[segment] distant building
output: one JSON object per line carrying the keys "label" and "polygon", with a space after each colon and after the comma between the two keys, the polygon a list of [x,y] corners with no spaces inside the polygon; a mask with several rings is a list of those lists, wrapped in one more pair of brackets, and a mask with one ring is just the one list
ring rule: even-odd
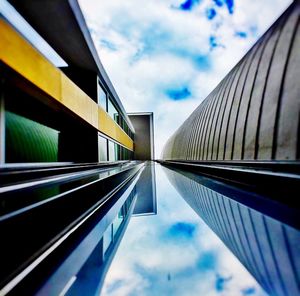
{"label": "distant building", "polygon": [[154,135],[153,112],[144,112],[142,113],[129,113],[128,116],[132,123],[135,130],[134,148],[135,150],[134,159],[139,160],[155,160],[154,151]]}

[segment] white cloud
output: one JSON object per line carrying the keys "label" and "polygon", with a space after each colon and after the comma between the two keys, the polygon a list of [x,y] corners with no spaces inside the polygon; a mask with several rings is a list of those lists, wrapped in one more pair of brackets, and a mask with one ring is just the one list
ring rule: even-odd
{"label": "white cloud", "polygon": [[[146,111],[153,111],[155,115],[155,133],[156,157],[160,157],[161,150],[165,142],[193,110],[209,93],[246,52],[257,39],[283,11],[291,1],[287,0],[277,0],[255,1],[251,0],[235,1],[234,14],[229,14],[226,7],[217,7],[212,0],[204,0],[191,11],[183,11],[173,8],[178,6],[185,1],[166,0],[162,1],[116,0],[109,1],[87,0],[80,1],[88,23],[92,30],[92,34],[101,59],[125,107],[129,112]],[[164,91],[169,88],[179,88],[186,85],[192,94],[189,98],[173,102]],[[217,16],[210,22],[206,17],[206,10],[212,7],[216,8]],[[214,36],[217,43],[223,46],[210,51],[209,36]],[[239,31],[247,33],[247,38],[240,38],[234,35]],[[196,59],[200,56],[208,58],[203,62]]]}

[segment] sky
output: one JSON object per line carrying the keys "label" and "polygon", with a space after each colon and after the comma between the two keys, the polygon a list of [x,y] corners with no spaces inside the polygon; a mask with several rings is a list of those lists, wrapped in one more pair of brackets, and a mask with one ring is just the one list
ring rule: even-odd
{"label": "sky", "polygon": [[[190,296],[194,295],[217,296],[267,296],[252,276],[231,252],[185,201],[172,185],[167,178],[168,169],[156,165],[157,215],[132,217],[105,279],[101,295],[106,296],[151,296],[155,295]],[[189,179],[176,173],[179,178],[185,178],[189,184]]]}
{"label": "sky", "polygon": [[141,112],[150,111],[154,112],[155,153],[156,158],[160,158],[163,147],[167,140],[191,113],[216,86],[229,71],[251,47],[256,41],[290,4],[290,0],[151,0],[144,1],[136,0],[112,0],[108,1],[90,0],[79,0],[80,4],[102,62],[127,112]]}

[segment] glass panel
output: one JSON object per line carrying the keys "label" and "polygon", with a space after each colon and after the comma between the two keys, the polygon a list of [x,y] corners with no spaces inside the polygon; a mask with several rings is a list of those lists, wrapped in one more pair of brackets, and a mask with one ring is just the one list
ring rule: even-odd
{"label": "glass panel", "polygon": [[113,236],[115,237],[116,234],[124,218],[123,219],[122,210],[121,208],[113,223]]}
{"label": "glass panel", "polygon": [[108,140],[103,137],[99,136],[98,139],[98,155],[99,161],[106,161],[108,160],[107,149],[107,142]]}
{"label": "glass panel", "polygon": [[103,253],[105,257],[105,254],[110,245],[111,245],[112,241],[112,223],[106,230],[103,235]]}
{"label": "glass panel", "polygon": [[123,129],[127,134],[127,124],[124,119],[124,125]]}
{"label": "glass panel", "polygon": [[110,100],[109,98],[108,100],[108,112],[111,117],[117,122],[118,120],[118,112]]}
{"label": "glass panel", "polygon": [[121,126],[124,131],[125,122],[123,116],[122,119]]}
{"label": "glass panel", "polygon": [[98,82],[98,103],[106,112],[107,110],[107,104],[106,93],[100,84]]}
{"label": "glass panel", "polygon": [[109,161],[116,161],[115,152],[115,143],[114,143],[110,141],[109,142]]}
{"label": "glass panel", "polygon": [[120,146],[117,144],[115,144],[115,160],[120,160],[119,153]]}

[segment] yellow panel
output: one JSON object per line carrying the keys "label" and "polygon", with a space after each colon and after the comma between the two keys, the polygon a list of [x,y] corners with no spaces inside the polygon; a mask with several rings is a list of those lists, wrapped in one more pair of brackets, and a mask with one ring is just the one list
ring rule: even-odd
{"label": "yellow panel", "polygon": [[106,135],[114,139],[122,144],[130,150],[133,150],[133,142],[132,140],[107,113],[99,106],[98,108],[99,112],[99,130]]}
{"label": "yellow panel", "polygon": [[94,127],[100,131],[131,150],[133,150],[133,141],[105,111],[100,107],[62,72],[53,65],[11,27],[5,21],[0,19],[0,60],[15,71],[46,93],[53,99],[59,102]]}
{"label": "yellow panel", "polygon": [[98,129],[98,105],[91,99],[79,88],[68,78],[63,74],[61,76],[61,103],[80,117],[85,120],[89,123],[94,127]]}
{"label": "yellow panel", "polygon": [[60,71],[56,68],[44,57],[26,41],[11,27],[0,18],[0,60],[3,60],[5,64],[20,74],[39,88],[43,90],[53,98],[60,101]]}

